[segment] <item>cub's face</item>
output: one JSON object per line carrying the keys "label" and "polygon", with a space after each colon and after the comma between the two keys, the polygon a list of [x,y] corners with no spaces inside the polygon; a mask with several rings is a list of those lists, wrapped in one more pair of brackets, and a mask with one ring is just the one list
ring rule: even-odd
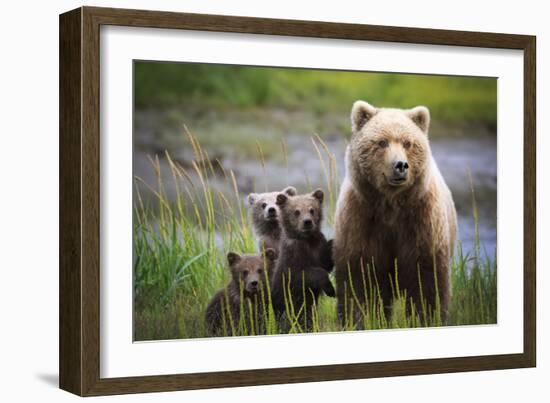
{"label": "cub's face", "polygon": [[409,110],[391,109],[378,109],[363,101],[356,101],[352,109],[352,136],[347,152],[348,168],[360,183],[365,180],[378,189],[385,192],[398,192],[410,187],[423,175],[430,160],[430,149],[427,135],[428,131],[430,118],[428,109],[421,106]]}
{"label": "cub's face", "polygon": [[274,268],[274,264],[277,257],[277,253],[274,249],[268,248],[263,254],[255,255],[240,255],[230,251],[227,256],[230,270],[234,281],[242,285],[245,295],[249,296],[257,293],[266,282],[266,277]]}
{"label": "cub's face", "polygon": [[[280,212],[278,206],[276,203],[276,197],[280,192],[269,192],[267,193],[252,193],[248,195],[248,200],[249,208],[251,211],[253,222],[256,228],[261,227],[267,223],[278,224]],[[281,191],[281,192],[287,195],[292,196],[296,195],[296,189],[293,187],[288,187]]]}
{"label": "cub's face", "polygon": [[283,193],[279,194],[276,199],[277,205],[281,208],[282,222],[282,226],[289,237],[296,238],[306,238],[316,232],[320,231],[322,216],[322,206],[324,195],[322,189],[318,189],[313,192],[308,194],[289,197]]}

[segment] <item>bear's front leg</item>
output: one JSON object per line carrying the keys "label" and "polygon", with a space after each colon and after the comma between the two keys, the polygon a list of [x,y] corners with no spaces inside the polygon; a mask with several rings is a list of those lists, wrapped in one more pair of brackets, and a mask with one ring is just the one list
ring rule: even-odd
{"label": "bear's front leg", "polygon": [[315,293],[322,291],[328,296],[332,297],[336,297],[336,292],[329,278],[328,273],[324,269],[317,267],[313,267],[305,271],[305,279],[307,288],[311,289]]}
{"label": "bear's front leg", "polygon": [[320,253],[320,264],[323,269],[330,273],[333,269],[334,265],[333,254],[333,238],[332,240],[327,241],[321,246]]}
{"label": "bear's front leg", "polygon": [[423,319],[425,314],[429,316],[437,310],[439,310],[441,323],[445,325],[448,315],[450,291],[450,263],[448,258],[444,258],[436,254],[436,257],[422,256],[418,259],[416,267],[412,266],[407,268],[399,269],[399,284],[402,293],[406,293],[407,297],[407,312],[412,314],[413,310]]}

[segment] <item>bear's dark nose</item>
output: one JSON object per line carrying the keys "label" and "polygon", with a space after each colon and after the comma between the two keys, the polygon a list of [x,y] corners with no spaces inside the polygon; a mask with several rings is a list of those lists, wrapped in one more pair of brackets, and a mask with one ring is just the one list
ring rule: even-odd
{"label": "bear's dark nose", "polygon": [[303,225],[305,229],[309,229],[311,228],[313,223],[311,219],[307,219],[303,220]]}
{"label": "bear's dark nose", "polygon": [[399,161],[401,160],[394,162],[393,167],[395,177],[396,176],[400,177],[405,176],[409,167],[408,163],[405,161]]}
{"label": "bear's dark nose", "polygon": [[268,210],[268,214],[273,215],[275,215],[276,211],[277,210],[273,207],[269,207]]}
{"label": "bear's dark nose", "polygon": [[258,281],[254,280],[255,281],[251,281],[250,284],[252,287],[257,287],[258,285]]}

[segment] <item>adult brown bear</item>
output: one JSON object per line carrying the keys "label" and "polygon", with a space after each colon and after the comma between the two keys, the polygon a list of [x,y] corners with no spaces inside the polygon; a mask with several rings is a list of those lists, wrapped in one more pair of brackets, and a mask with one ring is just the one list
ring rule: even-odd
{"label": "adult brown bear", "polygon": [[[334,250],[339,317],[353,320],[356,326],[363,327],[364,306],[381,296],[387,318],[391,315],[392,301],[396,284],[418,311],[422,305],[421,295],[428,308],[435,309],[438,295],[442,320],[446,320],[450,295],[450,265],[457,231],[456,212],[451,194],[432,156],[428,138],[430,116],[427,107],[419,106],[409,110],[376,108],[364,101],[355,101],[351,112],[352,136],[346,151],[346,175],[341,188],[336,208]],[[367,265],[374,269],[375,278],[367,273]],[[381,294],[373,294],[376,288]]]}

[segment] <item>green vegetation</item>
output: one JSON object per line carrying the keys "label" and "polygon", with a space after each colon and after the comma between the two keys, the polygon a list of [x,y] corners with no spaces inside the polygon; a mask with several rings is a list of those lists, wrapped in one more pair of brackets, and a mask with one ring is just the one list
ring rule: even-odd
{"label": "green vegetation", "polygon": [[497,80],[493,78],[466,77],[338,71],[219,65],[174,63],[137,62],[134,66],[135,94],[135,104],[137,108],[173,106],[186,109],[192,108],[198,104],[216,109],[273,108],[294,111],[313,111],[319,115],[329,113],[348,113],[353,102],[358,99],[365,99],[377,106],[408,108],[420,104],[429,105],[432,114],[439,123],[460,124],[466,121],[482,124],[492,129],[496,127]]}
{"label": "green vegetation", "polygon": [[[226,252],[254,253],[256,245],[249,219],[233,173],[213,164],[195,137],[188,133],[188,138],[195,155],[191,168],[184,168],[165,154],[177,192],[175,202],[170,202],[166,195],[165,186],[158,158],[150,161],[159,181],[153,189],[136,177],[134,224],[134,253],[135,257],[134,278],[134,336],[136,340],[150,340],[206,337],[204,317],[207,304],[216,291],[228,284],[229,276],[226,260]],[[452,266],[452,283],[453,287],[449,325],[467,325],[496,323],[496,260],[481,256],[481,248],[478,241],[473,254],[464,255],[459,247]],[[376,300],[369,304],[363,325],[367,329],[420,327],[441,325],[437,309],[430,311],[424,306],[412,315],[406,315],[407,297],[396,291],[392,319],[388,321]],[[328,225],[332,225],[337,191],[339,187],[335,158],[320,138],[315,136],[312,142],[326,180],[327,200],[325,206]],[[350,321],[345,319],[343,327],[339,324],[336,314],[336,300],[323,296],[313,316],[313,331],[332,331],[351,330]],[[233,191],[225,194],[211,185],[211,178],[221,175]],[[290,332],[304,332],[303,327],[295,319],[300,313],[301,307],[292,307]],[[234,334],[243,334],[248,327],[241,323],[233,323]],[[279,328],[268,318],[268,333],[279,333]],[[142,197],[144,190],[154,197]],[[252,309],[247,303],[241,310]],[[473,220],[477,223],[475,208]],[[258,143],[260,156],[262,151]]]}

